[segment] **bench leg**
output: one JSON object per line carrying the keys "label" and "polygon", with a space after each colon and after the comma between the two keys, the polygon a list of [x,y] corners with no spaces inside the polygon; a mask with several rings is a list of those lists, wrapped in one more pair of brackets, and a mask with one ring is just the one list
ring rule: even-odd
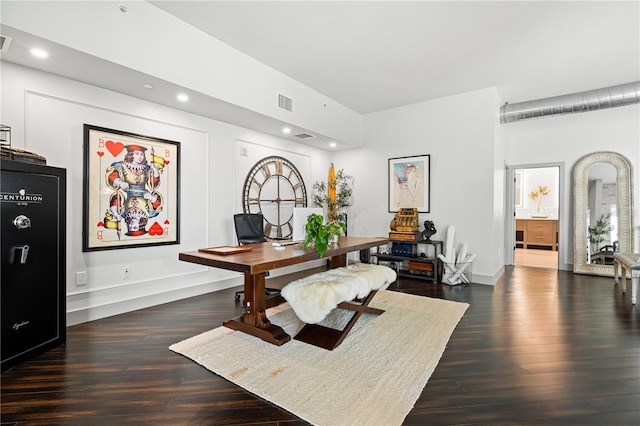
{"label": "bench leg", "polygon": [[323,348],[331,351],[341,344],[360,317],[364,313],[368,313],[378,315],[385,311],[367,306],[378,291],[374,290],[363,300],[361,304],[357,304],[344,302],[339,304],[337,308],[356,311],[343,330],[339,330],[316,324],[306,324],[293,339]]}
{"label": "bench leg", "polygon": [[619,267],[620,262],[618,260],[614,260],[614,283],[617,284],[618,284],[618,274],[620,266]]}
{"label": "bench leg", "polygon": [[633,276],[632,274],[631,282],[632,286],[631,303],[635,305],[637,301],[637,295],[638,287],[640,283],[640,272],[636,272],[632,271]]}

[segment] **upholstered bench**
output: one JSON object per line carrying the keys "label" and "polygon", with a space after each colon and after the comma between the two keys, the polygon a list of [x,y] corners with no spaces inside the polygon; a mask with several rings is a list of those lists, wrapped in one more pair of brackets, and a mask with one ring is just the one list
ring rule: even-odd
{"label": "upholstered bench", "polygon": [[631,300],[632,304],[636,304],[637,298],[637,292],[640,280],[640,254],[614,252],[614,277],[615,283],[619,283],[618,278],[620,275],[622,278],[621,290],[626,293],[626,281],[627,273],[629,273],[631,277],[632,290],[631,293]]}
{"label": "upholstered bench", "polygon": [[[326,349],[332,350],[341,343],[363,313],[367,313],[379,315],[385,311],[367,306],[377,291],[383,289],[396,280],[396,272],[392,269],[385,266],[361,263],[357,263],[344,267],[336,268],[322,272],[291,282],[282,289],[281,295],[289,303],[299,319],[306,323],[302,330],[294,338]],[[343,330],[338,330],[318,324],[335,308],[356,311]],[[360,303],[350,303],[356,300]]]}

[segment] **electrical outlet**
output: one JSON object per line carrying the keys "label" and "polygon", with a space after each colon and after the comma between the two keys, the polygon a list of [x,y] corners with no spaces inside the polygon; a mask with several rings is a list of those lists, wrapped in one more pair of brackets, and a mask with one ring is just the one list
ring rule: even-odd
{"label": "electrical outlet", "polygon": [[127,267],[123,267],[122,272],[122,279],[129,279],[130,277],[130,269],[127,265]]}
{"label": "electrical outlet", "polygon": [[87,283],[87,275],[86,271],[79,271],[81,272],[76,272],[76,286],[85,286]]}

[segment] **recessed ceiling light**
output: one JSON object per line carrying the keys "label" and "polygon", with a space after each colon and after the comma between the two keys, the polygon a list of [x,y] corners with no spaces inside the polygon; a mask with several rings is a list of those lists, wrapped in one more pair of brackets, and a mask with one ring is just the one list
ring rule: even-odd
{"label": "recessed ceiling light", "polygon": [[291,129],[287,127],[286,127],[282,129],[282,132],[286,134],[289,134],[291,131]]}
{"label": "recessed ceiling light", "polygon": [[335,148],[337,146],[336,142],[330,142],[329,145],[331,148]]}
{"label": "recessed ceiling light", "polygon": [[142,85],[143,88],[147,89],[151,89],[154,87],[150,84],[146,83]]}
{"label": "recessed ceiling light", "polygon": [[34,48],[30,50],[30,53],[34,56],[38,57],[39,58],[48,58],[49,56],[49,54],[45,51],[41,49],[35,48]]}
{"label": "recessed ceiling light", "polygon": [[185,102],[189,100],[189,97],[187,95],[183,94],[178,94],[177,97],[178,100],[182,102]]}

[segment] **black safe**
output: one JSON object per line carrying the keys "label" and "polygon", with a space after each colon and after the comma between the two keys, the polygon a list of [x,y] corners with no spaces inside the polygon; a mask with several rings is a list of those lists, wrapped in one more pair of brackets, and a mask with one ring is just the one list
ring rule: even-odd
{"label": "black safe", "polygon": [[66,336],[66,170],[58,168],[3,159],[0,163],[0,188],[1,292],[0,296],[1,338],[1,367],[3,371],[65,342]]}

